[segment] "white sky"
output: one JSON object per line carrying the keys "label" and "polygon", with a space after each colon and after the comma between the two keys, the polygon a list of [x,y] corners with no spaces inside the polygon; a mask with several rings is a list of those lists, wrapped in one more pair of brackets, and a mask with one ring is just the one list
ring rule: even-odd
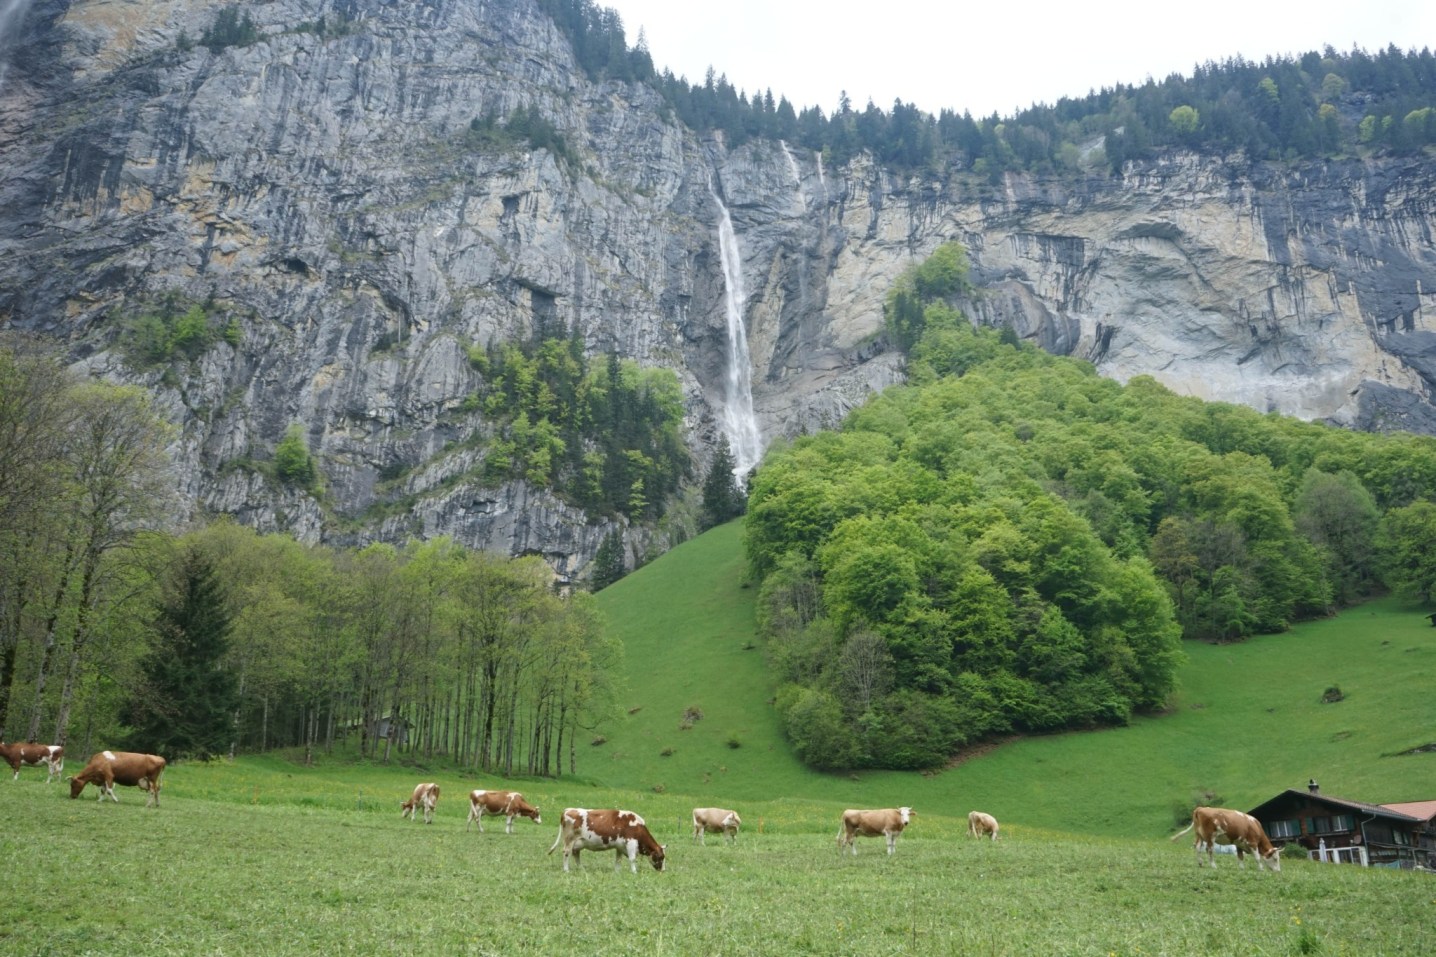
{"label": "white sky", "polygon": [[946,107],[983,117],[995,111],[1004,116],[1036,103],[1086,95],[1090,90],[1190,73],[1195,65],[1241,55],[1250,61],[1332,47],[1346,53],[1355,45],[1373,53],[1393,43],[1402,51],[1436,46],[1436,2],[1429,0],[1306,0],[1300,4],[1250,0],[1220,0],[1183,4],[1130,0],[1090,0],[1086,3],[1034,0],[1014,6],[988,0],[958,5],[950,0],[811,0],[727,0],[717,3],[692,3],[681,0],[594,0],[620,13],[630,47],[643,29],[656,66],[701,84],[709,65],[748,95],[771,88],[775,97],[786,96],[798,111],[814,104],[831,115],[844,89],[857,110],[870,99],[886,112],[897,97],[932,114]]}

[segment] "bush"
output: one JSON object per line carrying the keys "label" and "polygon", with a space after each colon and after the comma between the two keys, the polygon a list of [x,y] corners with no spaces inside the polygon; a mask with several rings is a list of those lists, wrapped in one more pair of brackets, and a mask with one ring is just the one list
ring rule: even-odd
{"label": "bush", "polygon": [[317,480],[317,469],[304,441],[300,427],[297,423],[290,426],[276,448],[274,459],[275,476],[282,482],[303,489],[312,490]]}

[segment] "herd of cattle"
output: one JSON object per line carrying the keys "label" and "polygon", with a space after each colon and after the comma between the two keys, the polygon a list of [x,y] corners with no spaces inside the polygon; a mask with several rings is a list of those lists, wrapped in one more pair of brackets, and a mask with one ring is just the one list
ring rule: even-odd
{"label": "herd of cattle", "polygon": [[[657,843],[640,815],[624,809],[566,808],[561,815],[559,835],[547,853],[563,849],[563,870],[567,872],[583,850],[615,850],[615,870],[619,870],[625,854],[635,874],[639,855],[648,857],[656,870],[664,870],[666,845]],[[1172,836],[1172,841],[1195,828],[1194,852],[1201,867],[1203,848],[1213,869],[1215,844],[1235,846],[1241,867],[1245,867],[1245,853],[1254,855],[1259,871],[1267,866],[1280,872],[1280,849],[1273,846],[1260,822],[1241,811],[1197,806],[1189,825]],[[106,795],[118,803],[113,785],[134,786],[148,793],[146,807],[157,806],[166,759],[158,755],[104,750],[93,755],[79,774],[70,778],[71,799],[78,797],[88,783],[97,785],[101,802]],[[915,812],[908,807],[843,811],[837,842],[839,854],[848,849],[856,856],[856,837],[884,837],[889,856]],[[505,817],[505,832],[512,834],[515,817],[526,817],[541,825],[541,812],[517,791],[477,789],[468,792],[470,806],[466,827],[476,824],[482,834],[484,817]],[[0,743],[0,754],[12,767],[16,781],[23,766],[46,766],[48,784],[63,774],[64,747],[53,745]],[[692,811],[693,840],[702,844],[707,833],[721,833],[727,843],[735,843],[742,821],[736,810],[701,806]],[[401,816],[432,823],[440,792],[438,783],[426,782],[416,786],[410,798],[401,803]],[[968,814],[968,836],[998,838],[999,824],[992,815],[974,810]]]}

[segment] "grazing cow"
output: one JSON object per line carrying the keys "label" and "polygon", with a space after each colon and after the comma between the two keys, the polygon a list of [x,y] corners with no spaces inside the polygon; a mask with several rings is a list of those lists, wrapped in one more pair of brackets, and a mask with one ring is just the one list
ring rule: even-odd
{"label": "grazing cow", "polygon": [[1214,844],[1235,846],[1241,867],[1245,867],[1245,853],[1250,852],[1256,858],[1259,870],[1269,864],[1274,872],[1280,872],[1280,849],[1273,846],[1259,821],[1246,813],[1234,810],[1208,807],[1196,807],[1192,814],[1192,823],[1172,836],[1173,841],[1195,827],[1194,849],[1198,866],[1202,865],[1201,856],[1203,845],[1207,850],[1208,864],[1214,868]]}
{"label": "grazing cow", "polygon": [[166,767],[166,759],[157,755],[128,752],[115,752],[106,750],[93,755],[80,773],[71,778],[71,799],[78,798],[86,784],[94,784],[100,789],[99,800],[102,801],[107,794],[118,804],[118,798],[114,792],[114,785],[136,786],[148,793],[146,805],[158,807],[162,773]]}
{"label": "grazing cow", "polygon": [[842,825],[836,840],[840,855],[845,848],[851,848],[853,855],[857,853],[855,836],[885,836],[887,841],[887,854],[894,854],[896,838],[910,822],[910,818],[914,813],[910,807],[873,810],[844,810],[842,817]]}
{"label": "grazing cow", "polygon": [[477,789],[470,792],[469,797],[471,808],[466,825],[466,831],[469,825],[477,822],[480,833],[484,832],[482,821],[482,816],[506,816],[506,833],[512,834],[514,818],[520,816],[532,819],[535,824],[541,824],[540,810],[528,803],[520,792],[503,790],[487,790]]}
{"label": "grazing cow", "polygon": [[998,837],[999,826],[997,820],[989,814],[975,810],[970,812],[968,816],[969,824],[969,833],[971,837],[979,837],[985,834],[990,834],[991,840],[996,841]]}
{"label": "grazing cow", "polygon": [[428,824],[432,823],[432,818],[440,792],[439,784],[428,782],[417,785],[410,799],[401,803],[401,817],[411,817],[415,822],[419,820],[418,812],[422,810],[424,822]]}
{"label": "grazing cow", "polygon": [[560,833],[549,853],[562,846],[564,855],[563,871],[568,872],[570,855],[577,863],[581,850],[616,850],[615,871],[619,870],[623,856],[626,852],[633,872],[637,872],[636,857],[640,854],[649,856],[655,869],[663,871],[666,846],[658,844],[649,831],[642,817],[631,811],[616,809],[596,809],[568,808],[562,813]]}
{"label": "grazing cow", "polygon": [[14,771],[13,779],[18,781],[21,765],[35,766],[44,763],[47,768],[47,784],[62,775],[64,750],[62,746],[27,743],[6,744],[0,741],[0,754],[11,766]]}
{"label": "grazing cow", "polygon": [[692,814],[694,840],[701,844],[707,843],[704,839],[706,832],[722,832],[729,843],[736,843],[736,837],[742,821],[736,811],[719,808],[694,808]]}

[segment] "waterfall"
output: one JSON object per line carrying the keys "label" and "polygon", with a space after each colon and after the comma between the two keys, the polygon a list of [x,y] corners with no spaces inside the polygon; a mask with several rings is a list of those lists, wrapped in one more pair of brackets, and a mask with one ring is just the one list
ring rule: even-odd
{"label": "waterfall", "polygon": [[823,201],[827,202],[827,191],[823,163],[822,152],[815,152],[818,177],[823,196]]}
{"label": "waterfall", "polygon": [[780,145],[786,158],[787,164],[791,174],[796,184],[801,186],[801,174],[795,158],[791,150],[785,141],[780,140]]}
{"label": "waterfall", "polygon": [[739,246],[728,210],[709,181],[709,191],[719,210],[719,248],[724,281],[729,353],[728,369],[721,424],[735,461],[734,474],[740,484],[745,484],[748,472],[758,464],[763,450],[763,442],[753,409],[751,383],[752,369],[743,313],[745,303]]}
{"label": "waterfall", "polygon": [[4,88],[5,78],[9,67],[11,51],[18,45],[19,34],[32,0],[0,0],[0,91]]}

